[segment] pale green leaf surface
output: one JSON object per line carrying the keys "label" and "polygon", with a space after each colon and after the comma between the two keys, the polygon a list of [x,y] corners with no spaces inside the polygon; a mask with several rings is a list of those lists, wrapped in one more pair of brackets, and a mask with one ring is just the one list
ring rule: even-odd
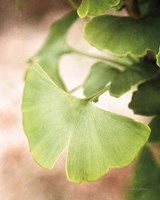
{"label": "pale green leaf surface", "polygon": [[153,118],[149,124],[149,126],[151,130],[151,134],[149,140],[150,143],[160,143],[160,116],[157,116]]}
{"label": "pale green leaf surface", "polygon": [[129,196],[128,200],[159,200],[160,194],[160,167],[159,167],[150,151],[146,146],[142,151],[135,170],[135,175],[134,175],[132,187],[131,187]]}
{"label": "pale green leaf surface", "polygon": [[107,16],[102,16],[96,17],[87,22],[85,27],[84,34],[85,38],[87,39],[90,44],[94,46],[100,50],[108,50],[114,54],[121,56],[125,56],[129,54],[137,56],[143,56],[147,50],[151,50],[157,52],[159,47],[160,41],[160,16],[158,15],[149,16],[149,15],[142,18],[138,20],[128,17],[109,16],[105,15]]}
{"label": "pale green leaf surface", "polygon": [[54,82],[60,87],[65,90],[65,86],[59,74],[59,61],[63,54],[70,53],[70,48],[67,44],[66,40],[67,34],[71,26],[75,21],[77,18],[77,16],[75,12],[71,12],[59,20],[53,23],[53,24],[50,29],[49,34],[44,44],[38,52],[32,59],[32,62],[36,62],[40,63],[43,68]]}
{"label": "pale green leaf surface", "polygon": [[69,180],[78,183],[85,181],[94,181],[106,174],[109,168],[123,167],[133,161],[140,149],[145,143],[149,137],[150,129],[146,126],[129,118],[115,114],[99,109],[86,99],[79,99],[70,95],[57,87],[39,65],[35,64],[29,69],[26,79],[22,106],[23,122],[24,129],[27,136],[32,154],[34,158],[42,167],[51,169],[65,148],[67,148],[68,152],[66,168]]}
{"label": "pale green leaf surface", "polygon": [[82,18],[88,15],[92,16],[96,16],[104,14],[107,9],[117,6],[120,2],[120,0],[97,0],[99,1],[95,0],[82,0],[82,2],[79,8],[78,9],[78,15]]}
{"label": "pale green leaf surface", "polygon": [[118,97],[120,96],[129,90],[134,85],[146,80],[146,79],[150,79],[158,74],[158,69],[153,64],[145,62],[139,62],[132,64],[123,71],[114,68],[105,63],[100,62],[95,64],[94,64],[91,69],[90,73],[86,80],[84,84],[84,93],[87,97],[91,96],[96,93],[106,85],[110,82],[111,84],[109,90],[110,94],[113,96]]}
{"label": "pale green leaf surface", "polygon": [[114,77],[114,76],[117,71],[118,70],[111,67],[105,63],[101,62],[98,62],[92,66],[89,74],[83,85],[84,91],[85,96],[89,97],[95,94],[104,87],[107,83],[111,82]]}
{"label": "pale green leaf surface", "polygon": [[135,92],[134,92],[131,103],[129,105],[130,108],[137,114],[149,116],[156,115],[160,115],[160,76],[159,76],[154,79],[147,81],[139,86],[137,91]]}

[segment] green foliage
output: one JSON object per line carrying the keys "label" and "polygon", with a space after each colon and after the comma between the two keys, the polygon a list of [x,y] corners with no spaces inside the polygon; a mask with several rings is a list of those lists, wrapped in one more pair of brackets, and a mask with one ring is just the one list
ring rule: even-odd
{"label": "green foliage", "polygon": [[131,54],[139,57],[145,55],[148,49],[157,52],[159,47],[160,41],[159,33],[160,29],[159,23],[160,19],[159,12],[156,16],[155,13],[146,16],[137,20],[130,17],[126,17],[110,16],[108,15],[104,16],[96,17],[87,22],[85,28],[84,35],[90,44],[94,46],[100,50],[108,50],[117,55],[121,56],[125,56]]}
{"label": "green foliage", "polygon": [[158,200],[160,196],[160,165],[159,167],[155,160],[149,149],[150,148],[145,147],[142,152],[138,161],[135,171],[132,187],[130,190],[130,192],[128,200],[137,200],[135,199],[142,200]]}
{"label": "green foliage", "polygon": [[46,73],[42,69],[39,65],[35,64],[29,70],[26,78],[25,85],[22,108],[23,118],[23,126],[29,142],[31,151],[34,158],[42,167],[51,169],[65,148],[67,147],[68,150],[67,163],[66,169],[69,180],[78,183],[85,181],[94,181],[106,174],[109,168],[115,168],[124,166],[130,163],[136,156],[140,148],[144,145],[148,138],[150,131],[148,127],[131,119],[99,109],[91,103],[92,99],[79,99],[70,95],[59,88],[54,84]]}
{"label": "green foliage", "polygon": [[150,116],[155,115],[160,115],[160,80],[160,76],[157,77],[151,80],[147,81],[139,86],[137,91],[135,92],[134,92],[132,100],[129,106],[130,108],[134,110],[134,113],[144,115]]}
{"label": "green foliage", "polygon": [[[69,180],[76,183],[84,181],[95,181],[107,173],[110,168],[122,167],[127,165],[132,162],[149,137],[150,129],[145,125],[123,116],[99,109],[92,102],[98,99],[98,97],[108,90],[111,95],[118,97],[130,90],[132,86],[138,86],[137,91],[133,95],[132,100],[129,106],[136,114],[150,116],[154,116],[149,125],[151,129],[151,134],[148,145],[142,149],[141,154],[136,166],[132,190],[130,191],[129,200],[159,200],[160,192],[159,184],[160,171],[150,151],[148,146],[154,143],[160,143],[160,73],[158,66],[160,67],[160,50],[158,54],[160,43],[160,0],[142,0],[134,1],[112,0],[82,0],[77,12],[81,18],[88,16],[95,16],[93,17],[88,17],[84,27],[84,35],[91,45],[100,50],[108,50],[113,55],[109,56],[95,56],[70,47],[67,43],[67,34],[72,25],[77,20],[77,15],[75,11],[66,15],[52,25],[47,38],[44,44],[31,60],[31,64],[26,75],[24,92],[22,106],[23,122],[23,126],[29,142],[31,153],[38,164],[44,168],[51,169],[65,149],[67,150],[66,172]],[[90,73],[83,85],[86,98],[82,99],[77,98],[66,92],[66,89],[59,73],[59,62],[63,55],[73,52],[85,56],[98,59],[91,68]],[[130,16],[118,16],[108,15],[105,11],[114,9],[116,10],[124,8]],[[70,4],[75,8],[77,6],[76,1],[70,0]],[[21,1],[16,1],[18,8]]]}
{"label": "green foliage", "polygon": [[157,116],[153,118],[150,123],[149,126],[151,129],[151,134],[149,140],[150,143],[155,143],[159,142],[160,144],[160,116]]}
{"label": "green foliage", "polygon": [[34,57],[33,57],[31,61],[32,63],[36,62],[39,63],[55,83],[60,87],[65,90],[65,86],[59,74],[59,68],[58,70],[59,65],[59,61],[61,57],[65,54],[70,53],[71,51],[70,47],[67,45],[66,40],[67,34],[71,26],[75,21],[77,18],[77,16],[75,12],[72,12],[65,16],[61,19],[53,23],[53,24],[50,29],[49,34],[43,46],[42,47]]}
{"label": "green foliage", "polygon": [[148,1],[144,0],[138,0],[139,2],[139,7],[141,15],[142,16],[144,16],[151,12],[153,10],[158,8],[156,7],[160,7],[160,1],[158,0],[146,0]]}
{"label": "green foliage", "polygon": [[78,15],[82,18],[88,15],[93,16],[101,15],[105,13],[107,9],[114,7],[120,4],[120,0],[98,0],[100,1],[94,0],[82,0],[82,2],[79,8],[78,9]]}
{"label": "green foliage", "polygon": [[84,92],[86,96],[90,96],[96,93],[101,89],[107,84],[110,82],[111,84],[109,90],[109,91],[112,96],[118,97],[125,93],[126,92],[134,85],[156,76],[158,73],[158,69],[152,63],[144,62],[139,62],[131,64],[131,66],[127,67],[122,71],[118,69],[112,67],[105,63],[100,62],[95,64],[91,67],[91,71],[84,84]]}

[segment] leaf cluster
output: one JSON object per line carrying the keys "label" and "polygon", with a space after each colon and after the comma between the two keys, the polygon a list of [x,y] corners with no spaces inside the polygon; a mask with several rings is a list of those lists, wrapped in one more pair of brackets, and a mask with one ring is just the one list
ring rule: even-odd
{"label": "leaf cluster", "polygon": [[[78,183],[85,181],[95,181],[107,173],[109,168],[114,168],[126,166],[133,161],[148,139],[151,131],[151,135],[148,143],[141,152],[140,157],[137,162],[133,184],[134,188],[143,187],[148,189],[145,191],[133,190],[129,196],[130,199],[149,200],[155,193],[153,200],[158,200],[159,192],[159,187],[154,187],[154,180],[158,186],[160,181],[159,176],[160,171],[154,160],[154,156],[150,151],[150,145],[160,142],[160,117],[160,73],[159,69],[160,65],[160,53],[159,49],[160,41],[160,2],[157,0],[141,0],[137,1],[133,0],[83,0],[77,9],[77,13],[74,11],[68,14],[53,24],[50,29],[48,36],[44,44],[30,61],[30,65],[26,75],[24,92],[22,105],[23,123],[24,129],[27,136],[33,157],[40,166],[51,169],[54,165],[64,150],[67,149],[66,172],[69,180]],[[105,57],[99,56],[95,56],[99,60],[92,65],[89,75],[83,84],[84,92],[86,98],[80,99],[73,96],[68,92],[62,79],[59,73],[59,64],[61,57],[65,54],[74,53],[78,53],[82,56],[95,57],[70,46],[67,42],[67,35],[73,23],[76,23],[79,14],[79,18],[84,18],[84,38],[93,46],[104,53],[109,52]],[[129,107],[137,114],[154,117],[148,126],[135,121],[127,117],[99,109],[93,104],[102,94],[108,90],[111,96],[118,97],[135,88]],[[122,16],[108,14],[107,10],[117,10],[117,14],[121,9],[129,13]],[[73,5],[77,5],[75,1]],[[140,173],[144,170],[144,174]]]}

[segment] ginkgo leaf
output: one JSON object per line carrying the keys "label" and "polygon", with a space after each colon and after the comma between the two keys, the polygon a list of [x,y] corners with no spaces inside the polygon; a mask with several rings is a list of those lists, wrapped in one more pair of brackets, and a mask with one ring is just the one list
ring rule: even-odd
{"label": "ginkgo leaf", "polygon": [[142,151],[142,152],[138,161],[137,165],[135,169],[135,175],[134,175],[132,187],[130,189],[129,198],[126,199],[129,200],[137,200],[135,199],[142,200],[159,200],[160,194],[160,167],[156,162],[149,148],[145,147]]}
{"label": "ginkgo leaf", "polygon": [[84,93],[87,97],[91,96],[96,93],[101,89],[107,84],[111,82],[110,86],[109,91],[112,96],[118,97],[120,96],[129,90],[130,90],[131,86],[132,86],[148,79],[152,78],[158,74],[158,69],[152,63],[146,62],[139,62],[132,64],[123,71],[114,68],[105,63],[99,62],[92,66],[90,73],[86,80],[84,84]]}
{"label": "ginkgo leaf", "polygon": [[88,15],[93,16],[101,15],[105,13],[106,10],[113,7],[118,5],[119,4],[121,0],[98,0],[100,1],[94,0],[82,0],[82,2],[79,8],[78,9],[78,15],[82,18]]}
{"label": "ginkgo leaf", "polygon": [[70,48],[67,44],[66,40],[67,34],[71,26],[75,21],[77,19],[77,15],[76,12],[71,12],[59,20],[53,23],[53,24],[50,29],[49,34],[44,44],[38,52],[32,59],[32,62],[36,62],[40,63],[43,67],[43,68],[54,82],[60,87],[65,90],[65,86],[59,74],[59,68],[58,70],[59,65],[59,61],[62,56],[63,55],[71,52]]}
{"label": "ginkgo leaf", "polygon": [[108,50],[117,55],[121,56],[125,56],[129,54],[142,57],[145,54],[147,50],[151,50],[157,52],[159,47],[160,41],[160,27],[159,23],[160,19],[160,14],[154,14],[143,17],[137,20],[129,17],[109,16],[110,15],[96,17],[87,22],[85,27],[84,34],[85,38],[87,39],[90,44],[94,46],[100,50]]}
{"label": "ginkgo leaf", "polygon": [[149,136],[150,130],[147,126],[129,118],[102,110],[96,107],[91,103],[91,99],[79,99],[65,92],[56,86],[49,77],[38,64],[34,64],[29,70],[25,82],[25,86],[22,107],[24,129],[28,139],[33,157],[40,166],[51,169],[55,164],[61,153],[67,148],[68,152],[66,168],[69,180],[78,183],[85,181],[94,181],[106,174],[109,168],[123,167],[133,161],[140,149],[146,142]]}
{"label": "ginkgo leaf", "polygon": [[89,74],[87,78],[84,83],[83,87],[84,89],[84,93],[86,97],[89,97],[95,94],[100,90],[106,85],[113,80],[115,74],[118,70],[114,68],[113,68],[107,64],[102,62],[97,62],[99,63],[96,63],[92,66]]}
{"label": "ginkgo leaf", "polygon": [[159,76],[154,79],[147,81],[139,86],[137,91],[135,92],[134,92],[131,103],[130,102],[129,107],[135,112],[133,113],[150,116],[155,115],[159,115],[160,113],[160,76]]}
{"label": "ginkgo leaf", "polygon": [[153,118],[149,124],[149,126],[151,130],[151,132],[149,140],[150,143],[158,143],[159,142],[160,144],[160,116],[157,116]]}

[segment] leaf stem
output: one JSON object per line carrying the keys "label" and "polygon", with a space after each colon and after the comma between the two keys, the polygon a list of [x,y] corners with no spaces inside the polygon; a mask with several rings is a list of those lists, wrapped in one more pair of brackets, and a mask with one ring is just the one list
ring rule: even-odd
{"label": "leaf stem", "polygon": [[98,98],[107,91],[108,91],[111,83],[108,83],[107,85],[97,92],[97,93],[90,97],[86,98],[85,99],[85,100],[89,100],[90,102],[97,101]]}
{"label": "leaf stem", "polygon": [[131,55],[126,56],[128,57],[128,60],[129,58],[132,63],[138,62],[138,58],[135,57]]}
{"label": "leaf stem", "polygon": [[79,85],[75,87],[69,91],[67,92],[72,93],[73,93],[79,89],[84,85],[82,84],[80,85]]}
{"label": "leaf stem", "polygon": [[78,7],[74,0],[68,0],[68,1],[72,8],[76,10]]}
{"label": "leaf stem", "polygon": [[102,61],[107,62],[111,64],[114,64],[119,67],[116,68],[123,70],[125,69],[125,63],[120,62],[114,59],[98,55],[99,56],[91,54],[90,54],[83,52],[80,51],[76,49],[71,48],[71,52],[78,54],[82,56],[89,57],[87,58],[97,59]]}

